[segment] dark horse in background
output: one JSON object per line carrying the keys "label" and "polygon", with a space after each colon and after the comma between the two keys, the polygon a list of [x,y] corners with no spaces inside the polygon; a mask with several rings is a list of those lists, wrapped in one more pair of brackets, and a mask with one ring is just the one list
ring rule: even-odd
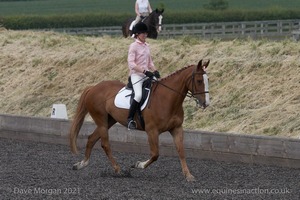
{"label": "dark horse in background", "polygon": [[[138,121],[136,115],[135,119],[138,123],[138,129],[146,132],[148,136],[148,141],[150,148],[150,158],[144,162],[138,161],[133,167],[145,169],[159,158],[159,135],[165,131],[169,131],[173,138],[179,157],[183,174],[187,181],[195,181],[194,177],[190,172],[187,165],[185,157],[183,140],[184,136],[183,125],[184,117],[183,102],[186,96],[194,97],[198,105],[204,108],[209,105],[208,77],[206,71],[209,61],[203,63],[201,59],[197,65],[191,65],[181,69],[158,81],[154,82],[151,91],[151,95],[149,101],[151,105],[147,106],[142,112],[145,123],[144,129]],[[121,169],[112,154],[109,139],[109,134],[108,130],[117,122],[127,127],[128,109],[117,108],[114,103],[114,98],[125,84],[115,80],[110,81],[103,81],[94,86],[87,87],[83,92],[80,98],[75,116],[70,129],[70,144],[72,152],[77,153],[77,138],[85,117],[89,113],[97,126],[93,133],[88,138],[84,159],[73,166],[73,169],[81,169],[88,165],[92,149],[97,141],[101,140],[101,145],[111,163],[116,173],[120,173]]]}
{"label": "dark horse in background", "polygon": [[[161,30],[163,16],[162,15],[164,11],[164,9],[160,10],[157,9],[151,12],[149,16],[141,20],[147,25],[148,29],[148,38],[156,39],[158,35],[158,34]],[[132,35],[131,30],[130,32],[129,28],[131,24],[135,18],[130,18],[122,25],[122,29],[123,35],[125,38]]]}

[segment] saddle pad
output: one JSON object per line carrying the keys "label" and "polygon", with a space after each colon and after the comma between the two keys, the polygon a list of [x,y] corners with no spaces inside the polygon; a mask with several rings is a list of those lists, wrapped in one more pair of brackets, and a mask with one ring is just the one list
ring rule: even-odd
{"label": "saddle pad", "polygon": [[[128,89],[125,88],[127,87],[123,87],[118,93],[115,98],[114,101],[115,106],[119,108],[129,109],[130,107],[130,101],[132,90]],[[141,110],[143,110],[146,106],[149,99],[150,94],[150,90],[148,94],[148,95],[145,101],[141,107]]]}

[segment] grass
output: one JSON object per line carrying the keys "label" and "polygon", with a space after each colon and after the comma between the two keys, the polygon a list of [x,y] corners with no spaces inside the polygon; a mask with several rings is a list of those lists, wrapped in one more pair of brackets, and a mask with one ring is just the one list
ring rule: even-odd
{"label": "grass", "polygon": [[[204,111],[196,108],[194,100],[186,98],[184,103],[185,113],[184,129],[189,129],[264,135],[296,137],[300,135],[299,107],[300,103],[299,88],[300,60],[299,56],[300,46],[292,40],[277,41],[259,40],[236,40],[230,41],[208,40],[201,40],[190,37],[182,37],[177,39],[161,40],[148,40],[155,64],[161,73],[163,77],[181,68],[191,64],[195,64],[201,59],[210,59],[211,63],[208,69],[208,73],[210,80],[210,89],[211,105]],[[68,115],[71,119],[74,114],[77,102],[82,91],[86,86],[95,84],[103,80],[114,79],[126,82],[128,73],[127,60],[128,47],[132,40],[119,37],[80,37],[48,32],[14,31],[3,31],[0,35],[0,66],[1,70],[0,81],[0,113],[45,117],[49,117],[52,103],[63,103],[67,105]]]}

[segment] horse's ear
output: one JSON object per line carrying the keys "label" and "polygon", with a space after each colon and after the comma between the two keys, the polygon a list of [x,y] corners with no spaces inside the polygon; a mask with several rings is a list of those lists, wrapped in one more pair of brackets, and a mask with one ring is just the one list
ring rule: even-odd
{"label": "horse's ear", "polygon": [[205,68],[205,70],[208,66],[210,62],[210,60],[206,61],[208,62],[205,62],[204,66]]}
{"label": "horse's ear", "polygon": [[161,12],[162,14],[164,11],[164,9],[162,9]]}
{"label": "horse's ear", "polygon": [[207,68],[210,62],[210,60],[206,61],[208,62],[201,63],[203,62],[202,58],[198,63],[197,68],[197,70],[202,70],[206,71]]}
{"label": "horse's ear", "polygon": [[158,13],[158,9],[156,7],[155,12]]}
{"label": "horse's ear", "polygon": [[198,63],[197,68],[198,70],[202,69],[202,58]]}

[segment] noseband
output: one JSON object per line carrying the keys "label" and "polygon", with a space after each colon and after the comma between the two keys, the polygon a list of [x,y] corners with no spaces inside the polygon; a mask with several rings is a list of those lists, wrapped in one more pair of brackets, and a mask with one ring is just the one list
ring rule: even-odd
{"label": "noseband", "polygon": [[192,91],[188,91],[188,92],[187,96],[191,98],[191,97],[196,98],[195,95],[204,94],[209,93],[209,91],[199,92],[196,91],[195,81],[193,80],[195,80],[195,76],[196,74],[200,74],[203,75],[207,73],[205,72],[196,72],[194,70],[190,78],[189,77],[189,81],[188,85],[189,85],[191,81],[192,83]]}

